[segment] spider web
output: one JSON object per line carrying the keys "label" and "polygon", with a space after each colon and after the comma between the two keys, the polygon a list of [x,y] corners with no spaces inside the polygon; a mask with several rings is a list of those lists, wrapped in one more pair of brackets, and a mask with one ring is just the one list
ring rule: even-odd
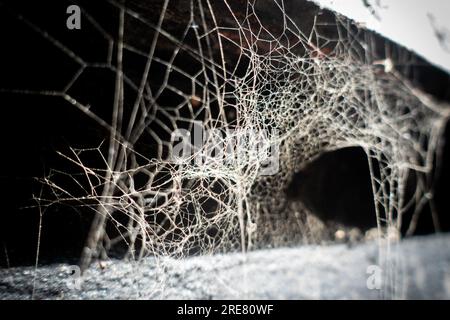
{"label": "spider web", "polygon": [[[104,59],[99,61],[87,61],[64,43],[21,15],[16,17],[80,66],[62,90],[36,90],[32,88],[0,89],[4,92],[61,97],[110,132],[102,147],[72,148],[72,154],[60,154],[77,167],[77,172],[54,171],[40,181],[51,190],[49,197],[36,198],[43,207],[64,203],[86,207],[96,213],[83,255],[82,265],[85,269],[93,258],[104,256],[116,242],[126,241],[129,256],[136,259],[149,255],[182,257],[195,253],[205,254],[311,242],[321,237],[321,225],[301,203],[290,203],[285,191],[295,172],[324,152],[350,146],[362,147],[367,156],[377,218],[381,265],[386,265],[388,286],[395,289],[398,269],[390,251],[398,236],[403,212],[412,207],[418,212],[432,201],[432,169],[449,109],[414,87],[399,69],[407,69],[414,61],[377,56],[371,35],[337,14],[331,22],[320,14],[315,15],[310,28],[302,28],[289,16],[283,0],[270,0],[271,20],[256,0],[237,5],[227,1],[191,0],[184,3],[166,0],[145,5],[138,1],[104,3],[118,12],[118,28],[111,33],[84,8],[82,18],[108,42],[108,49]],[[73,89],[90,69],[109,69],[114,75],[114,94],[110,118],[96,113],[95,106],[85,105],[72,94]],[[412,172],[417,176],[414,196],[409,200],[405,195],[407,178]],[[174,151],[180,142],[175,132],[191,133],[182,136],[182,146],[191,153],[178,157]],[[144,62],[138,75],[126,67],[132,57]],[[91,167],[83,160],[86,156],[100,157],[103,167]],[[73,190],[57,184],[57,175],[73,182]],[[275,153],[276,171],[266,174],[267,163],[271,164]],[[197,130],[202,132],[200,146],[192,141]],[[136,27],[142,37],[133,36]],[[414,230],[414,219],[409,231]]]}

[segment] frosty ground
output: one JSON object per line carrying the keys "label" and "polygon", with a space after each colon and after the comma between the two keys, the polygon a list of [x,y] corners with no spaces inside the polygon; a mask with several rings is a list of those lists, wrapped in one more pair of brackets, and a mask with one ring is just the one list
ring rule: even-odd
{"label": "frosty ground", "polygon": [[450,299],[450,234],[411,238],[403,241],[392,249],[392,256],[396,257],[396,271],[395,292],[387,295],[386,290],[368,289],[367,281],[370,276],[367,272],[368,266],[377,264],[378,248],[376,241],[354,245],[341,244],[325,246],[304,246],[293,248],[282,248],[261,250],[243,254],[237,253],[187,258],[183,260],[147,258],[140,262],[134,262],[113,260],[92,265],[81,279],[72,274],[76,267],[62,264],[39,267],[36,271],[33,267],[0,269],[0,299],[209,299],[374,299],[387,298],[410,299]]}

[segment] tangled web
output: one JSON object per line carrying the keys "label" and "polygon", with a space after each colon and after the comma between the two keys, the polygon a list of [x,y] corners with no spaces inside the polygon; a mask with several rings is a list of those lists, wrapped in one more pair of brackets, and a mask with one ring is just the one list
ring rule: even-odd
{"label": "tangled web", "polygon": [[[83,8],[83,23],[91,25],[110,45],[104,61],[88,62],[26,18],[18,17],[78,64],[80,68],[62,91],[14,90],[19,94],[33,94],[57,96],[69,102],[109,131],[109,139],[100,148],[72,149],[73,153],[62,155],[78,167],[78,173],[54,171],[41,181],[52,189],[52,196],[38,198],[42,207],[64,202],[77,203],[96,212],[83,257],[84,267],[94,258],[103,255],[117,242],[126,241],[130,258],[140,258],[146,255],[181,257],[196,253],[204,254],[312,241],[318,232],[312,214],[300,203],[290,203],[285,192],[295,172],[324,152],[350,146],[360,146],[367,154],[377,219],[379,240],[390,243],[401,225],[403,212],[412,206],[418,211],[432,200],[432,169],[441,135],[449,110],[413,86],[399,69],[406,70],[414,62],[377,56],[371,35],[343,17],[319,12],[303,25],[288,13],[289,5],[280,0],[263,3],[251,0],[232,4],[227,1],[193,0],[182,2],[165,0],[145,6],[138,1],[108,2],[118,13],[118,27],[115,34],[110,33]],[[111,119],[106,119],[71,95],[71,89],[88,69],[107,68],[116,76]],[[417,176],[414,195],[410,200],[405,197],[406,181],[412,172]],[[91,167],[82,160],[86,154],[97,154],[105,165],[100,168]],[[145,61],[139,74],[128,74],[126,59]],[[61,175],[73,181],[77,192],[61,187],[54,178]],[[139,40],[133,35],[133,30],[139,30]]]}

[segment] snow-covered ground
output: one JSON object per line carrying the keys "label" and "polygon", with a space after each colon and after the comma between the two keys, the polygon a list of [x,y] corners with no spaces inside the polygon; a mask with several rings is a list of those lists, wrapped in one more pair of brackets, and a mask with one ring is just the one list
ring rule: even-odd
{"label": "snow-covered ground", "polygon": [[450,72],[450,1],[446,0],[310,0],[326,8],[342,14],[360,23],[363,23],[367,28],[375,31],[417,53],[425,58],[430,62]]}
{"label": "snow-covered ground", "polygon": [[0,299],[30,299],[34,284],[34,298],[39,299],[190,299],[370,299],[387,298],[424,299],[450,299],[450,234],[421,237],[405,240],[393,249],[392,256],[397,256],[396,296],[390,296],[387,290],[377,290],[377,284],[373,277],[383,275],[384,269],[379,273],[375,272],[378,254],[377,244],[373,242],[355,245],[309,246],[262,250],[245,254],[232,254],[196,257],[183,260],[167,259],[158,263],[152,258],[146,258],[143,262],[109,261],[101,264],[94,264],[81,279],[69,273],[76,268],[66,265],[56,265],[40,267],[37,272],[31,267],[6,269],[0,270]]}

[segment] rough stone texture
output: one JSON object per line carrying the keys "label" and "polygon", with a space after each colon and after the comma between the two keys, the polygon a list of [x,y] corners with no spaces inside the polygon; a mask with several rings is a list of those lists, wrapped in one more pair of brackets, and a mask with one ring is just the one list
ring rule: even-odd
{"label": "rough stone texture", "polygon": [[397,261],[396,293],[391,295],[389,290],[368,290],[367,285],[367,267],[376,263],[378,254],[377,244],[373,242],[355,245],[307,246],[292,248],[270,249],[252,252],[245,255],[237,253],[222,255],[196,257],[183,260],[170,259],[157,261],[152,258],[147,258],[140,262],[131,262],[114,260],[92,265],[87,271],[79,283],[75,282],[76,276],[70,276],[73,267],[62,264],[39,267],[36,271],[31,267],[0,269],[0,299],[31,299],[33,290],[33,279],[35,279],[34,299],[41,299],[372,299],[387,298],[410,299],[450,299],[450,252],[447,247],[450,242],[450,234],[422,237],[418,237],[405,240],[392,249]]}

